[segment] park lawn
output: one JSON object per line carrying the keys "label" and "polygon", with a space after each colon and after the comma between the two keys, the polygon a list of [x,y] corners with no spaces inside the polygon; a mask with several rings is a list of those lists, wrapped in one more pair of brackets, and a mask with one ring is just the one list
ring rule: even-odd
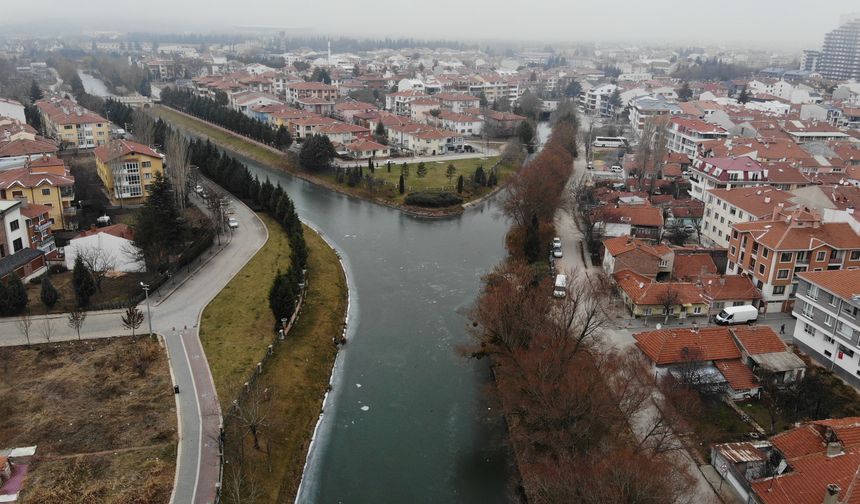
{"label": "park lawn", "polygon": [[262,358],[272,338],[275,321],[268,303],[269,289],[278,271],[286,272],[290,265],[290,249],[288,235],[277,222],[266,214],[258,213],[269,231],[269,239],[258,252],[212,301],[203,311],[200,328],[200,336],[210,367],[218,395],[224,409],[237,394],[240,386],[247,379],[256,363]]}
{"label": "park lawn", "polygon": [[20,501],[24,503],[60,502],[168,502],[173,485],[176,457],[177,427],[175,403],[166,352],[158,342],[145,338],[120,337],[0,348],[0,439],[4,448],[38,445]]}
{"label": "park lawn", "polygon": [[[89,309],[117,308],[127,305],[129,300],[141,292],[139,283],[151,281],[153,275],[146,273],[126,273],[113,277],[105,277],[102,282],[102,291],[95,294],[90,298]],[[41,282],[33,284],[27,282],[26,287],[28,299],[28,304],[31,314],[38,315],[49,313],[65,313],[73,310],[76,306],[75,296],[72,284],[72,270],[67,272],[50,274],[50,280],[60,296],[58,301],[50,311],[41,301]]]}
{"label": "park lawn", "polygon": [[[251,436],[240,437],[241,426],[238,420],[229,415],[230,404],[272,341],[274,320],[268,305],[268,291],[278,269],[285,271],[290,264],[287,235],[272,218],[259,214],[269,229],[269,241],[206,308],[201,323],[201,337],[215,382],[224,415],[228,454],[239,452],[239,443],[244,443],[246,476],[256,481],[261,497],[258,502],[292,502],[299,484],[311,436],[320,411],[337,351],[332,339],[342,333],[347,301],[347,284],[336,253],[311,229],[305,226],[304,235],[308,250],[308,291],[301,311],[285,342],[277,347],[274,356],[267,361],[253,386],[257,390],[269,389],[264,406],[267,425],[260,431],[260,447],[271,446],[271,458],[262,450],[254,450]],[[228,471],[224,478],[231,479]]]}
{"label": "park lawn", "polygon": [[337,255],[318,234],[305,226],[304,233],[309,252],[308,267],[308,290],[301,312],[285,341],[267,363],[254,386],[271,391],[271,398],[266,406],[267,432],[263,432],[260,441],[263,448],[270,439],[272,447],[271,472],[267,467],[265,451],[254,450],[251,436],[245,436],[244,451],[251,477],[258,481],[263,497],[259,502],[293,502],[300,482],[312,434],[321,411],[323,398],[327,390],[337,350],[333,340],[342,334],[348,295],[347,283]]}

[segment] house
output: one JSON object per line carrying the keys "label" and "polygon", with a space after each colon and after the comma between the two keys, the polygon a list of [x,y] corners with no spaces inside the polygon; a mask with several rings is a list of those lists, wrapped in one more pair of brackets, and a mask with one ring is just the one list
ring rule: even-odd
{"label": "house", "polygon": [[34,158],[55,156],[58,150],[56,142],[39,136],[34,128],[25,123],[5,117],[0,116],[0,170],[4,166],[19,165]]}
{"label": "house", "polygon": [[335,105],[334,101],[316,97],[299,98],[296,103],[296,106],[307,111],[322,115],[334,115]]}
{"label": "house", "polygon": [[152,182],[160,175],[164,173],[164,156],[145,145],[122,139],[118,139],[95,149],[97,172],[104,185],[112,205],[137,205],[142,204],[148,195]]}
{"label": "house", "polygon": [[442,107],[447,109],[455,113],[460,114],[464,113],[469,109],[480,107],[480,98],[464,93],[440,92],[432,96],[441,102]]}
{"label": "house", "polygon": [[230,104],[233,109],[243,113],[247,116],[254,118],[254,107],[270,105],[282,105],[283,103],[275,96],[264,92],[248,91],[235,93],[230,96]]}
{"label": "house", "polygon": [[715,315],[728,306],[737,306],[750,305],[758,307],[762,299],[761,291],[755,286],[749,277],[741,275],[720,275],[715,273],[701,275],[697,281],[702,285],[703,292],[710,305],[709,315]]}
{"label": "house", "polygon": [[369,140],[357,140],[346,145],[345,148],[351,158],[356,159],[364,159],[387,158],[390,154],[390,150],[388,146]]}
{"label": "house", "polygon": [[442,128],[447,130],[456,132],[466,136],[480,136],[482,131],[483,122],[479,117],[467,114],[463,114],[445,110],[441,111],[436,119]]}
{"label": "house", "polygon": [[790,211],[777,206],[769,219],[733,225],[729,248],[727,273],[742,274],[749,276],[761,290],[767,311],[790,311],[798,284],[797,274],[806,271],[818,271],[860,268],[860,237],[850,222],[822,222],[822,217],[802,206]]}
{"label": "house", "polygon": [[813,141],[832,140],[844,140],[849,138],[848,134],[826,122],[791,120],[787,120],[783,126],[783,131],[789,135],[796,143],[804,143]]}
{"label": "house", "polygon": [[295,82],[286,85],[285,91],[287,102],[293,105],[297,105],[300,99],[309,98],[317,98],[333,102],[337,99],[337,88],[332,85],[319,82]]}
{"label": "house", "polygon": [[19,200],[0,200],[0,258],[14,254],[30,246],[30,242],[27,231],[24,219],[21,214],[22,202]]}
{"label": "house", "polygon": [[75,199],[74,186],[75,179],[71,175],[69,170],[62,159],[44,157],[27,162],[22,166],[7,169],[0,171],[0,199],[20,199],[32,204],[44,205],[50,208],[49,214],[53,230],[72,230],[77,228],[77,209],[73,205]]}
{"label": "house", "polygon": [[768,218],[772,215],[774,208],[781,203],[786,204],[794,196],[790,193],[766,186],[756,186],[752,187],[736,187],[721,189],[709,189],[704,192],[705,209],[700,229],[702,240],[715,246],[728,247],[731,233],[731,227],[735,224]]}
{"label": "house", "polygon": [[736,157],[718,158],[714,157],[708,158],[699,158],[694,161],[690,171],[691,195],[694,199],[704,200],[705,192],[714,189],[722,189],[747,186],[753,186],[766,184],[767,178],[767,170],[755,160],[746,156]]}
{"label": "house", "polygon": [[798,273],[798,285],[795,304],[792,313],[797,319],[793,338],[795,343],[809,355],[838,374],[845,380],[856,387],[860,385],[860,352],[857,348],[860,341],[860,268],[849,270],[811,271]]}
{"label": "house", "polygon": [[610,275],[623,270],[629,270],[651,279],[656,279],[660,277],[668,277],[673,267],[674,254],[668,246],[661,244],[651,245],[644,241],[628,236],[620,236],[603,240],[604,250],[603,267],[605,272]]}
{"label": "house", "polygon": [[703,276],[717,274],[717,267],[709,253],[692,253],[688,250],[683,253],[674,253],[678,251],[673,251],[674,259],[671,272],[671,278],[676,281],[687,282],[695,282],[700,280]]}
{"label": "house", "polygon": [[337,122],[318,126],[315,133],[327,136],[332,143],[339,143],[345,145],[351,143],[358,139],[370,137],[370,129],[353,124]]}
{"label": "house", "polygon": [[378,107],[372,104],[353,100],[337,103],[334,106],[334,110],[333,114],[336,118],[348,123],[354,123],[353,119],[356,114],[370,112],[378,110]]}
{"label": "house", "polygon": [[705,122],[699,119],[675,116],[670,119],[666,126],[667,140],[667,148],[672,152],[683,153],[691,158],[695,158],[699,150],[699,146],[706,141],[720,138],[724,138],[728,136],[728,132],[722,127]]}
{"label": "house", "polygon": [[101,228],[94,227],[81,233],[76,237],[70,240],[64,249],[66,268],[73,269],[76,258],[80,255],[90,253],[97,250],[104,255],[105,260],[103,264],[108,265],[111,271],[118,272],[142,272],[146,271],[145,263],[142,258],[139,249],[134,246],[134,234],[130,227],[125,224],[115,224]]}
{"label": "house", "polygon": [[14,273],[25,282],[44,274],[47,270],[45,253],[40,250],[32,248],[25,248],[16,253],[0,258],[0,281],[5,280],[10,274]]}
{"label": "house", "polygon": [[860,416],[839,419],[815,420],[776,435],[768,441],[729,443],[714,445],[711,450],[711,462],[714,467],[723,468],[718,472],[743,502],[762,504],[841,504],[855,503],[860,497],[860,473]]}
{"label": "house", "polygon": [[35,104],[39,111],[43,126],[47,134],[59,142],[61,146],[69,146],[81,149],[92,148],[106,144],[110,138],[108,121],[99,115],[82,107],[71,100],[53,97],[49,99],[38,100]]}
{"label": "house", "polygon": [[601,226],[604,236],[614,237],[627,235],[639,238],[657,241],[661,236],[664,222],[661,208],[645,206],[622,207],[599,207],[593,211],[593,221]]}
{"label": "house", "polygon": [[52,232],[53,221],[50,217],[51,208],[45,205],[25,203],[22,205],[21,214],[25,221],[28,232],[29,244],[30,248],[36,248],[48,254],[50,259],[51,253],[57,250],[55,239]]}
{"label": "house", "polygon": [[634,317],[645,316],[667,316],[682,319],[694,316],[704,316],[708,313],[709,305],[700,286],[686,282],[654,282],[649,278],[629,270],[615,272],[612,277],[619,289],[623,302]]}
{"label": "house", "polygon": [[386,94],[386,104],[385,109],[398,115],[410,116],[409,102],[423,98],[430,98],[430,95],[421,90],[415,89],[411,89],[392,93]]}

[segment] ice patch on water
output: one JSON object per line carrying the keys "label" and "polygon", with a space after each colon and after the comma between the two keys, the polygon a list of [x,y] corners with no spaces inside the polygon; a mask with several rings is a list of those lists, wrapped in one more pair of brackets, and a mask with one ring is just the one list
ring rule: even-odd
{"label": "ice patch on water", "polygon": [[362,406],[361,409],[363,411],[367,411],[371,408],[369,406],[365,405],[366,406]]}
{"label": "ice patch on water", "polygon": [[358,383],[355,384],[357,388],[361,388],[362,386],[362,384]]}

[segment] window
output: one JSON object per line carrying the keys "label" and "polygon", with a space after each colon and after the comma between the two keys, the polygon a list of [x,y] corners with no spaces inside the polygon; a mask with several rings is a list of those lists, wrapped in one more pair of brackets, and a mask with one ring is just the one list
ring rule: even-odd
{"label": "window", "polygon": [[780,255],[780,262],[791,262],[792,258],[792,253],[790,252],[782,252]]}
{"label": "window", "polygon": [[819,251],[816,256],[816,261],[820,262],[825,260],[826,256],[826,252],[824,251]]}
{"label": "window", "polygon": [[23,245],[22,238],[18,238],[13,241],[13,252],[17,252],[23,249]]}
{"label": "window", "polygon": [[731,254],[733,257],[736,253],[736,248],[733,246],[731,246]]}
{"label": "window", "polygon": [[763,275],[764,275],[765,271],[765,266],[764,264],[760,264],[759,267],[759,273]]}
{"label": "window", "polygon": [[71,125],[64,125],[64,130],[69,130],[73,129],[73,126]]}
{"label": "window", "polygon": [[648,316],[652,314],[652,309],[650,308],[645,308],[644,313],[647,317]]}
{"label": "window", "polygon": [[835,343],[836,340],[830,336],[824,335],[824,338],[825,342],[830,344]]}
{"label": "window", "polygon": [[843,314],[851,318],[856,318],[858,312],[858,308],[850,305],[846,303],[843,303],[841,310]]}
{"label": "window", "polygon": [[11,231],[15,231],[19,229],[20,226],[19,221],[20,220],[16,219],[10,222],[10,229]]}
{"label": "window", "polygon": [[829,295],[829,299],[828,304],[832,306],[836,306],[837,300],[838,299],[835,295],[831,294],[827,294]]}
{"label": "window", "polygon": [[773,294],[775,295],[779,295],[784,294],[785,290],[785,286],[774,286],[773,290]]}
{"label": "window", "polygon": [[833,318],[831,315],[827,314],[825,314],[823,323],[828,326],[832,326],[833,324]]}
{"label": "window", "polygon": [[735,239],[739,238],[738,237],[738,231],[734,230],[733,229],[732,237]]}
{"label": "window", "polygon": [[143,161],[142,163],[142,167],[144,168],[148,168],[151,167],[151,162],[149,161]]}
{"label": "window", "polygon": [[778,271],[777,278],[780,279],[788,279],[790,270],[786,269],[779,269]]}
{"label": "window", "polygon": [[146,180],[150,180],[152,174],[148,172],[144,174],[144,179]]}
{"label": "window", "polygon": [[808,318],[812,318],[813,314],[813,308],[812,304],[808,303],[804,303],[802,310],[802,314]]}
{"label": "window", "polygon": [[764,258],[768,258],[769,256],[769,249],[765,248],[763,248],[762,251],[762,255]]}
{"label": "window", "polygon": [[807,291],[807,296],[812,299],[817,299],[818,295],[818,287],[814,285],[810,285]]}
{"label": "window", "polygon": [[728,264],[728,270],[733,271],[734,271],[735,267],[735,263],[731,261]]}
{"label": "window", "polygon": [[804,322],[803,332],[807,334],[814,337],[816,333],[815,329],[811,324],[805,323]]}
{"label": "window", "polygon": [[732,305],[733,306],[742,306],[746,303],[743,301],[734,301]]}
{"label": "window", "polygon": [[693,313],[696,314],[701,314],[702,312],[702,310],[700,306],[695,306],[693,310]]}
{"label": "window", "polygon": [[856,261],[860,260],[860,251],[852,251],[850,255],[850,260],[852,261]]}
{"label": "window", "polygon": [[664,259],[660,259],[659,267],[667,267],[668,265],[668,260]]}

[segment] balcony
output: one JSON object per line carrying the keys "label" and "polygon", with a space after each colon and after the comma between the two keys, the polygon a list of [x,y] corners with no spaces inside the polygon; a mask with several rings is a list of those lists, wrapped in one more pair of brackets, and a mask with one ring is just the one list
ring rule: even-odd
{"label": "balcony", "polygon": [[53,224],[52,220],[46,220],[41,223],[34,225],[33,228],[35,232],[42,233],[50,229],[53,225]]}
{"label": "balcony", "polygon": [[68,207],[64,207],[63,210],[63,215],[66,216],[71,217],[76,216],[77,212],[77,208],[75,207],[70,206]]}

